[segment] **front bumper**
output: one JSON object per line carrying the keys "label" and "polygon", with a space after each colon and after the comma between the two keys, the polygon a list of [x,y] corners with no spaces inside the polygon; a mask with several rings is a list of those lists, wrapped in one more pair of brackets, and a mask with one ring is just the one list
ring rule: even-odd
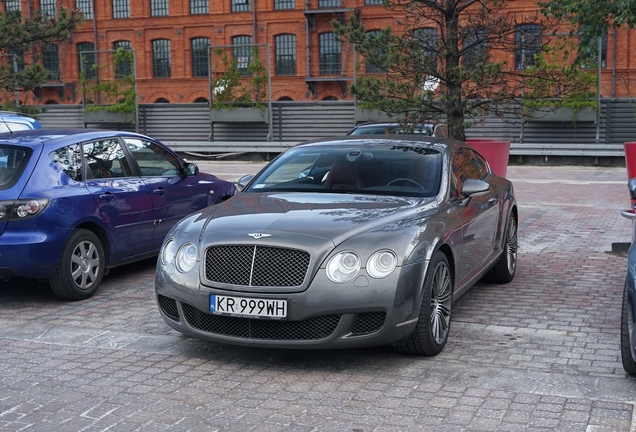
{"label": "front bumper", "polygon": [[[348,284],[334,284],[327,279],[323,270],[319,270],[308,289],[301,293],[271,294],[264,292],[236,292],[207,287],[200,284],[190,287],[176,283],[169,275],[158,269],[156,280],[156,292],[159,309],[164,320],[168,325],[185,335],[215,342],[258,347],[322,349],[367,347],[393,344],[407,337],[415,327],[421,304],[421,288],[427,263],[420,263],[399,268],[389,277],[379,280],[372,279],[363,272]],[[285,299],[288,303],[288,318],[281,320],[237,317],[213,314],[209,310],[209,294],[227,295],[269,299]]]}

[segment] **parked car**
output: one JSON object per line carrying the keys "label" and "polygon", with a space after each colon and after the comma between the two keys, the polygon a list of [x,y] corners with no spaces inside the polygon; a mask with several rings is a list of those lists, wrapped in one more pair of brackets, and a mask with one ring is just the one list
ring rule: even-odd
{"label": "parked car", "polygon": [[11,132],[15,132],[23,130],[41,129],[42,127],[39,121],[25,114],[11,111],[0,111],[0,133]]}
{"label": "parked car", "polygon": [[347,135],[378,134],[422,134],[427,136],[444,137],[444,138],[448,137],[447,125],[442,123],[426,124],[410,125],[405,129],[403,125],[393,122],[371,122],[360,124],[351,129]]}
{"label": "parked car", "polygon": [[342,348],[395,345],[405,352],[429,356],[441,352],[448,339],[454,301],[483,277],[505,284],[514,278],[517,260],[517,207],[511,182],[492,173],[485,159],[469,146],[459,141],[411,135],[391,137],[352,136],[302,144],[283,153],[250,180],[241,179],[244,189],[229,201],[197,212],[180,221],[167,235],[157,265],[155,285],[159,310],[166,324],[187,336],[224,343],[265,347],[294,348]]}
{"label": "parked car", "polygon": [[235,193],[235,185],[199,171],[197,165],[184,160],[160,142],[146,136],[126,132],[82,129],[73,130],[40,129],[12,133],[0,134],[0,176],[0,278],[21,277],[48,279],[54,293],[62,299],[75,300],[88,298],[95,293],[109,268],[156,255],[167,232],[181,218],[193,212],[223,201]]}
{"label": "parked car", "polygon": [[[634,328],[636,317],[636,249],[634,242],[636,239],[636,208],[632,207],[631,209],[622,211],[621,214],[632,221],[632,243],[628,251],[627,273],[624,288],[622,301],[621,324],[621,354],[623,367],[626,372],[631,375],[636,375],[636,335]],[[632,200],[636,200],[636,178],[631,178],[628,183],[628,187],[630,194]]]}

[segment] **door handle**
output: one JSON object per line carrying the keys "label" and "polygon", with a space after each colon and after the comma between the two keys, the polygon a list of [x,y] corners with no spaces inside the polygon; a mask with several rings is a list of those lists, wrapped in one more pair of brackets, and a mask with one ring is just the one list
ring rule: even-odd
{"label": "door handle", "polygon": [[154,189],[153,192],[155,194],[164,196],[166,194],[166,190],[163,188],[156,188],[158,189]]}
{"label": "door handle", "polygon": [[105,192],[107,193],[100,194],[99,197],[102,200],[114,200],[116,197],[116,195],[110,192]]}

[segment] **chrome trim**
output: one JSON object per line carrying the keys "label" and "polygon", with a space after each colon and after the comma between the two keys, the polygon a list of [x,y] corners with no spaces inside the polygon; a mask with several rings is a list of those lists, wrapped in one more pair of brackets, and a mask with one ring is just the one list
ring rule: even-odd
{"label": "chrome trim", "polygon": [[396,327],[400,327],[414,323],[416,323],[419,319],[420,318],[415,318],[408,321],[396,324]]}

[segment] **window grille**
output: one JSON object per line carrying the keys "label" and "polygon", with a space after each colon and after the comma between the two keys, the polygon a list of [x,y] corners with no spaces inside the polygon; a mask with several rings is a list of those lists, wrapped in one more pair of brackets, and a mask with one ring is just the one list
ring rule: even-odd
{"label": "window grille", "polygon": [[518,25],[515,32],[515,42],[516,46],[515,53],[515,69],[524,69],[534,65],[535,61],[534,55],[541,53],[541,36],[542,30],[540,25],[536,24],[525,24],[521,25]]}
{"label": "window grille", "polygon": [[42,58],[43,66],[46,70],[52,73],[50,80],[60,80],[59,62],[59,58],[58,45],[52,44],[43,47]]}
{"label": "window grille", "polygon": [[87,79],[95,78],[97,74],[96,72],[95,49],[93,43],[86,42],[77,44],[78,58],[78,70],[80,73],[83,71]]}
{"label": "window grille", "polygon": [[296,35],[286,34],[284,35],[279,35],[275,37],[275,53],[276,57],[275,61],[276,75],[296,75]]}
{"label": "window grille", "polygon": [[[133,72],[133,65],[130,61],[125,60],[115,63],[115,74],[116,78],[122,78],[131,75]],[[114,43],[114,49],[116,50],[120,48],[127,50],[132,50],[132,43],[129,41],[118,41]]]}
{"label": "window grille", "polygon": [[113,18],[130,18],[130,11],[129,0],[113,0]]}
{"label": "window grille", "polygon": [[40,9],[44,18],[52,18],[56,16],[56,0],[40,0]]}
{"label": "window grille", "polygon": [[192,77],[208,77],[208,51],[210,44],[210,38],[195,38],[191,40],[192,70]]}
{"label": "window grille", "polygon": [[21,0],[5,0],[5,8],[6,12],[19,11],[21,11]]}
{"label": "window grille", "polygon": [[231,0],[231,11],[234,12],[246,12],[250,11],[250,1],[248,0]]}
{"label": "window grille", "polygon": [[208,0],[190,0],[190,14],[208,14],[209,12],[209,4]]}
{"label": "window grille", "polygon": [[237,68],[241,76],[250,76],[249,67],[251,59],[251,48],[252,40],[251,36],[236,36],[232,38],[233,52],[233,57],[237,64]]}
{"label": "window grille", "polygon": [[170,40],[164,39],[161,39],[152,41],[152,55],[153,77],[158,78],[167,78],[171,77],[171,68],[170,45]]}
{"label": "window grille", "polygon": [[151,16],[168,16],[169,14],[168,0],[150,0],[151,14]]}
{"label": "window grille", "polygon": [[75,5],[76,9],[78,9],[82,11],[85,20],[92,20],[93,18],[93,10],[92,6],[93,0],[76,0]]}
{"label": "window grille", "polygon": [[320,74],[325,75],[333,75],[340,74],[341,70],[341,44],[336,39],[333,33],[324,33],[319,35],[319,51],[320,55],[319,66]]}
{"label": "window grille", "polygon": [[295,9],[295,0],[274,0],[274,9],[277,10],[284,10]]}

